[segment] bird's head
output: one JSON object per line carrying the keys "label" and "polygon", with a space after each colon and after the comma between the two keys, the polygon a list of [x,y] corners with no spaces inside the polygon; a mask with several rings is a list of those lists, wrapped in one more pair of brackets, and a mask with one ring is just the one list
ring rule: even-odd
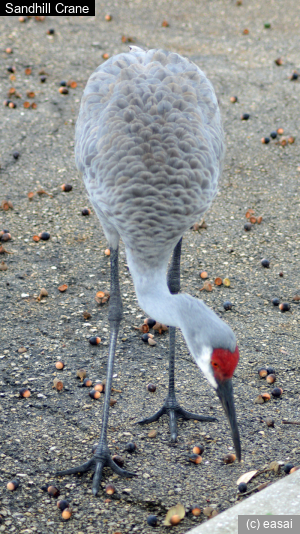
{"label": "bird's head", "polygon": [[222,320],[200,300],[193,299],[190,304],[194,309],[194,314],[195,320],[189,323],[186,329],[183,329],[183,333],[191,352],[197,363],[210,383],[214,388],[220,400],[229,422],[231,428],[232,436],[238,460],[241,460],[241,448],[233,397],[232,377],[239,360],[239,352],[234,334],[230,327]]}

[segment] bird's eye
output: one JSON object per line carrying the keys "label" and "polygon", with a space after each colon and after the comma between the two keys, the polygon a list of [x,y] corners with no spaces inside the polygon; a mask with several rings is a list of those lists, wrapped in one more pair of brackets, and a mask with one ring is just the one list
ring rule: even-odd
{"label": "bird's eye", "polygon": [[218,363],[216,362],[212,362],[212,366],[216,368],[219,367]]}

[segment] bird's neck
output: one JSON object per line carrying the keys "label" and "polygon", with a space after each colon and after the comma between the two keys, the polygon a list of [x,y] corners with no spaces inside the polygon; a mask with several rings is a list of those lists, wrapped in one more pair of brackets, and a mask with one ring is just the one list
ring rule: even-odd
{"label": "bird's neck", "polygon": [[127,259],[129,267],[133,280],[138,301],[140,306],[148,316],[161,323],[171,326],[181,327],[181,302],[184,295],[172,295],[168,289],[166,277],[166,271],[167,265],[163,265],[160,269],[151,270],[144,266],[140,267],[132,260],[129,254],[127,254]]}

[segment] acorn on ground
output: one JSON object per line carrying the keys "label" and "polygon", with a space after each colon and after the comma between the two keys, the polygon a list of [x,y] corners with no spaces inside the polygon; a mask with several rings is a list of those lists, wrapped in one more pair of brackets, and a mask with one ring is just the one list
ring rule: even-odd
{"label": "acorn on ground", "polygon": [[250,118],[250,114],[246,113],[245,113],[241,115],[241,120],[244,120],[245,121],[249,119]]}
{"label": "acorn on ground", "polygon": [[85,369],[79,369],[78,371],[77,369],[76,377],[79,378],[80,378],[81,382],[86,378],[87,373]]}
{"label": "acorn on ground", "polygon": [[271,397],[269,393],[262,393],[261,396],[264,402],[265,402],[269,401]]}
{"label": "acorn on ground", "polygon": [[15,479],[13,480],[8,482],[7,485],[7,490],[11,491],[15,491],[18,487],[20,484],[19,480]]}
{"label": "acorn on ground", "polygon": [[60,361],[57,361],[55,365],[56,369],[61,370],[63,369],[65,365],[64,362]]}
{"label": "acorn on ground", "polygon": [[118,455],[114,455],[112,458],[112,459],[118,466],[122,468],[124,464],[124,460],[122,456]]}
{"label": "acorn on ground", "polygon": [[263,137],[261,140],[262,144],[268,144],[270,142],[270,138],[268,137]]}
{"label": "acorn on ground", "polygon": [[236,96],[231,96],[230,99],[231,104],[232,103],[236,103],[238,101],[238,97]]}
{"label": "acorn on ground", "polygon": [[205,271],[201,271],[200,273],[200,277],[203,279],[207,279],[208,277],[208,273]]}
{"label": "acorn on ground", "polygon": [[268,427],[274,427],[274,419],[272,417],[268,416],[267,418],[266,416],[265,422]]}
{"label": "acorn on ground", "polygon": [[56,378],[53,381],[53,389],[57,389],[55,390],[60,391],[62,390],[64,386],[62,381],[60,379]]}
{"label": "acorn on ground", "polygon": [[66,192],[70,192],[72,189],[73,188],[72,185],[68,184],[62,184],[61,187],[62,191]]}
{"label": "acorn on ground", "polygon": [[39,301],[43,300],[41,299],[48,296],[48,291],[44,288],[42,288],[38,297],[37,298],[38,302]]}
{"label": "acorn on ground", "polygon": [[281,303],[279,306],[279,308],[281,312],[285,312],[290,310],[290,304],[288,303]]}
{"label": "acorn on ground", "polygon": [[99,391],[93,389],[89,392],[89,396],[95,400],[96,400],[100,398],[101,394]]}
{"label": "acorn on ground", "polygon": [[50,233],[48,232],[44,232],[46,231],[42,232],[39,235],[40,239],[45,241],[50,239]]}
{"label": "acorn on ground", "polygon": [[89,343],[92,345],[96,346],[101,343],[101,338],[97,336],[93,336],[89,339]]}
{"label": "acorn on ground", "polygon": [[105,390],[105,384],[101,383],[100,384],[99,382],[94,385],[94,390],[96,391],[100,391],[98,392],[103,393]]}
{"label": "acorn on ground", "polygon": [[234,463],[234,462],[236,459],[236,455],[232,453],[227,453],[229,454],[226,454],[223,458],[224,463],[226,464],[230,464]]}
{"label": "acorn on ground", "polygon": [[91,212],[89,208],[83,208],[82,212],[80,213],[84,216],[89,216]]}
{"label": "acorn on ground", "polygon": [[204,451],[204,446],[202,444],[198,444],[193,447],[192,452],[197,455],[202,455]]}
{"label": "acorn on ground", "polygon": [[202,458],[201,455],[193,453],[188,455],[188,460],[191,462],[196,464],[197,465],[201,463],[202,462]]}
{"label": "acorn on ground", "polygon": [[274,374],[271,374],[267,375],[266,379],[267,383],[272,384],[276,381],[276,376]]}
{"label": "acorn on ground", "polygon": [[279,298],[276,298],[272,299],[272,304],[275,306],[279,306],[280,302],[280,299]]}
{"label": "acorn on ground", "polygon": [[223,304],[224,309],[227,311],[231,310],[233,305],[230,301],[225,301]]}
{"label": "acorn on ground", "polygon": [[47,491],[50,495],[54,497],[58,497],[60,493],[59,489],[52,485],[50,485],[47,489]]}
{"label": "acorn on ground", "polygon": [[68,507],[63,510],[62,514],[61,514],[63,519],[65,520],[69,520],[71,518],[72,512],[71,508]]}
{"label": "acorn on ground", "polygon": [[252,224],[249,222],[248,222],[244,224],[244,230],[246,231],[250,231],[252,227]]}
{"label": "acorn on ground", "polygon": [[179,523],[181,520],[180,516],[177,514],[173,515],[170,519],[170,521],[171,525],[175,526],[175,525],[179,524]]}
{"label": "acorn on ground", "polygon": [[258,373],[260,377],[261,378],[265,378],[268,374],[268,372],[266,368],[263,367],[258,369]]}
{"label": "acorn on ground", "polygon": [[238,486],[238,491],[241,493],[245,493],[247,490],[247,484],[245,482],[241,482]]}
{"label": "acorn on ground", "polygon": [[294,467],[294,465],[290,463],[288,463],[284,465],[283,469],[286,474],[289,474]]}
{"label": "acorn on ground", "polygon": [[87,387],[91,387],[92,385],[92,380],[89,378],[85,378],[83,381],[83,386]]}
{"label": "acorn on ground", "polygon": [[135,443],[133,442],[128,442],[125,446],[125,451],[130,452],[128,453],[132,453],[135,452],[137,448]]}
{"label": "acorn on ground", "polygon": [[282,388],[276,387],[271,391],[271,393],[273,397],[278,398],[282,395],[283,391]]}
{"label": "acorn on ground", "polygon": [[22,388],[21,388],[19,392],[20,396],[21,397],[25,398],[29,398],[31,395],[31,393],[29,389],[25,387],[24,387]]}
{"label": "acorn on ground", "polygon": [[59,500],[61,501],[57,501],[57,507],[62,511],[69,507],[69,502],[66,500]]}
{"label": "acorn on ground", "polygon": [[191,511],[192,515],[196,517],[200,516],[201,512],[201,509],[199,505],[196,504],[192,506]]}
{"label": "acorn on ground", "polygon": [[109,495],[111,495],[115,493],[116,489],[114,485],[110,483],[111,484],[107,484],[105,488],[105,492]]}
{"label": "acorn on ground", "polygon": [[153,392],[152,393],[156,391],[156,385],[152,383],[150,383],[147,385],[147,389],[149,392]]}
{"label": "acorn on ground", "polygon": [[261,265],[265,268],[269,268],[270,264],[270,261],[269,260],[264,258],[264,259],[261,260]]}
{"label": "acorn on ground", "polygon": [[158,519],[157,516],[153,515],[149,515],[147,518],[147,524],[152,527],[156,527],[158,523]]}
{"label": "acorn on ground", "polygon": [[150,329],[154,327],[156,323],[156,321],[154,319],[150,318],[146,318],[144,321],[145,325],[146,323]]}

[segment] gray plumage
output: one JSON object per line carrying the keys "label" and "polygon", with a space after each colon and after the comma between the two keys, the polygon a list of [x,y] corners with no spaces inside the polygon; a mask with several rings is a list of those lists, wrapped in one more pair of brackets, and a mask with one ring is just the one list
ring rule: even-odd
{"label": "gray plumage", "polygon": [[98,67],[91,76],[85,89],[76,128],[76,140],[75,151],[77,167],[83,176],[90,199],[99,218],[110,245],[116,247],[120,236],[135,262],[155,268],[157,264],[168,260],[175,245],[186,230],[205,213],[215,196],[224,154],[224,140],[217,100],[213,87],[202,71],[191,61],[177,54],[161,50],[144,51],[133,46],[131,51],[113,57]]}

